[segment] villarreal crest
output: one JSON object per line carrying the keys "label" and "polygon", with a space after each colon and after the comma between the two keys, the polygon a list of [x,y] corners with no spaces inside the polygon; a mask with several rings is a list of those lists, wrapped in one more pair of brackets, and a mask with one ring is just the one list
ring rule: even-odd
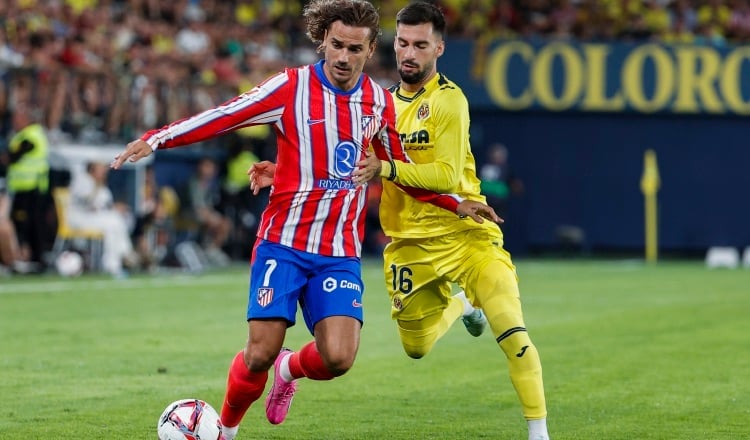
{"label": "villarreal crest", "polygon": [[430,111],[429,104],[425,102],[426,103],[422,103],[417,112],[417,119],[419,120],[423,120],[429,117]]}

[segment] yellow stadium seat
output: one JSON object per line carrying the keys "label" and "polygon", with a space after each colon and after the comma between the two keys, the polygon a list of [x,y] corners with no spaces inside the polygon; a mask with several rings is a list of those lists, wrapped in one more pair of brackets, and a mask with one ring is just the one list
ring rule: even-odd
{"label": "yellow stadium seat", "polygon": [[70,196],[68,188],[60,187],[53,189],[52,193],[57,215],[57,220],[58,224],[56,237],[52,251],[53,261],[75,241],[81,241],[85,243],[89,254],[87,259],[90,270],[101,270],[101,261],[103,249],[103,234],[100,230],[85,228],[74,228],[69,225],[67,219],[67,211],[70,201]]}

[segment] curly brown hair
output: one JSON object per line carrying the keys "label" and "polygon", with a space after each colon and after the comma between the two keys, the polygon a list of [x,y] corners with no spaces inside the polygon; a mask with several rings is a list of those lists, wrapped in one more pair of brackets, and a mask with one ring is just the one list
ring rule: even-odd
{"label": "curly brown hair", "polygon": [[321,45],[325,37],[325,33],[335,21],[341,21],[344,25],[356,27],[366,27],[370,29],[370,43],[376,40],[380,34],[378,10],[370,2],[363,0],[313,0],[306,6],[303,14],[307,27],[307,35],[313,43]]}

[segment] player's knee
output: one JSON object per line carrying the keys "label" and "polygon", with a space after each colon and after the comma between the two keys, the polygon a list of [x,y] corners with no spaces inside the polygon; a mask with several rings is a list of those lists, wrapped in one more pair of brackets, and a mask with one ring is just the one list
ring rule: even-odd
{"label": "player's knee", "polygon": [[415,346],[403,345],[406,354],[411,358],[415,359],[419,359],[425,356],[430,351],[429,348],[424,347],[420,346]]}
{"label": "player's knee", "polygon": [[405,352],[410,358],[419,359],[427,355],[431,350],[434,345],[436,338],[419,338],[419,340],[415,340],[415,338],[402,338],[402,345]]}
{"label": "player's knee", "polygon": [[399,333],[404,351],[410,357],[414,359],[419,359],[427,355],[431,350],[437,340],[437,333],[430,328],[414,330],[406,329],[399,325]]}
{"label": "player's knee", "polygon": [[251,346],[246,349],[244,355],[244,362],[248,369],[253,372],[261,372],[268,371],[272,365],[279,350],[274,351],[261,347]]}
{"label": "player's knee", "polygon": [[343,375],[350,370],[353,365],[355,357],[353,354],[347,354],[343,353],[339,354],[330,355],[323,359],[325,365],[328,370],[334,377],[338,377]]}

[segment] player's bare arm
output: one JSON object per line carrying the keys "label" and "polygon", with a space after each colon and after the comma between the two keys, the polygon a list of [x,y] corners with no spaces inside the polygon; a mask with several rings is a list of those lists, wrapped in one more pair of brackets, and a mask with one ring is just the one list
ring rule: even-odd
{"label": "player's bare arm", "polygon": [[139,139],[127,144],[125,150],[115,156],[114,160],[111,162],[110,167],[114,169],[118,169],[127,161],[132,162],[136,162],[141,159],[148,156],[153,153],[151,146],[143,140]]}

